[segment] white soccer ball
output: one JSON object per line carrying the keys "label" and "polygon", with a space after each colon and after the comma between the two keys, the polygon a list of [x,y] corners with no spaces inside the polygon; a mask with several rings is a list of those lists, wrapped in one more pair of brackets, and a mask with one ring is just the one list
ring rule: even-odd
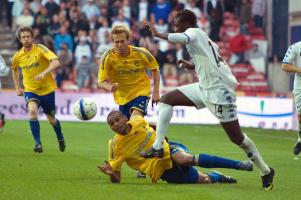
{"label": "white soccer ball", "polygon": [[88,98],[81,98],[77,100],[73,107],[73,110],[74,114],[78,119],[83,120],[89,120],[93,118],[97,113],[97,106],[95,102],[92,99]]}

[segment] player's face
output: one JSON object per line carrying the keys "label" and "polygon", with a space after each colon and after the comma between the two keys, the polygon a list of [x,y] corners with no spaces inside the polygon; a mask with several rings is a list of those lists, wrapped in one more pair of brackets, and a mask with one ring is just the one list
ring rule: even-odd
{"label": "player's face", "polygon": [[20,41],[25,48],[27,48],[31,47],[33,42],[33,38],[30,32],[24,31],[25,32],[21,32],[20,35]]}
{"label": "player's face", "polygon": [[115,132],[122,135],[126,135],[127,134],[129,129],[128,130],[127,118],[119,113],[113,113],[115,114],[111,114],[107,120],[108,123],[111,129]]}
{"label": "player's face", "polygon": [[123,56],[127,56],[129,53],[128,41],[127,37],[125,33],[121,33],[117,34],[113,34],[112,37],[114,48],[114,49],[119,55]]}

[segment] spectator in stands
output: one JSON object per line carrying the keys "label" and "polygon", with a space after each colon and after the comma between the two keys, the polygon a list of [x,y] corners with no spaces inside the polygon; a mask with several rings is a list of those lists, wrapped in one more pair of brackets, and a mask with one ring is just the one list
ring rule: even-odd
{"label": "spectator in stands", "polygon": [[107,20],[108,19],[106,19],[103,17],[99,17],[98,21],[101,25],[102,26],[98,29],[97,34],[98,40],[100,45],[101,44],[105,43],[105,36],[106,32],[110,32],[111,30],[110,26],[109,28],[109,24]]}
{"label": "spectator in stands", "polygon": [[88,57],[91,55],[87,55],[83,54],[82,55],[78,64],[75,65],[75,69],[74,72],[76,80],[77,85],[79,89],[84,88],[88,88],[89,86],[89,81],[90,83],[93,67],[93,66],[91,62],[91,57]]}
{"label": "spectator in stands", "polygon": [[58,53],[59,60],[61,64],[61,67],[57,70],[56,75],[56,79],[58,87],[62,87],[61,86],[62,81],[71,79],[70,78],[70,75],[72,71],[72,53],[69,49],[68,51],[68,47],[66,43],[62,43],[61,45],[61,49]]}
{"label": "spectator in stands", "polygon": [[87,0],[87,2],[82,8],[82,12],[84,13],[88,20],[89,20],[93,17],[91,16],[98,16],[96,17],[100,16],[100,11],[99,9],[95,4],[94,0]]}
{"label": "spectator in stands", "polygon": [[88,33],[90,31],[90,27],[88,21],[86,19],[85,15],[80,12],[81,11],[75,11],[77,12],[73,12],[73,16],[71,18],[71,22],[72,32],[73,36],[77,35],[80,30],[83,30]]}
{"label": "spectator in stands", "polygon": [[240,16],[241,32],[244,36],[245,35],[249,34],[248,28],[248,24],[251,19],[251,4],[249,0],[242,0],[242,3],[240,9]]}
{"label": "spectator in stands", "polygon": [[49,20],[53,18],[51,17],[55,14],[58,14],[60,10],[59,4],[58,4],[53,0],[48,0],[46,4],[45,3],[45,7],[47,10],[48,15],[47,16]]}
{"label": "spectator in stands", "polygon": [[41,36],[44,36],[48,34],[47,30],[48,28],[48,23],[47,25],[46,21],[43,21],[42,16],[39,14],[38,14],[35,19],[33,27],[34,29],[36,28],[38,29]]}
{"label": "spectator in stands", "polygon": [[119,10],[118,13],[118,15],[116,19],[114,20],[113,21],[112,26],[110,27],[121,26],[126,26],[129,30],[130,28],[130,24],[129,19],[127,19],[124,15],[123,10]]}
{"label": "spectator in stands", "polygon": [[219,37],[220,27],[221,27],[223,22],[222,18],[223,14],[222,5],[220,1],[218,0],[209,0],[207,3],[207,15],[208,13],[210,23],[211,31],[209,35],[210,38],[214,41],[219,41]]}
{"label": "spectator in stands", "polygon": [[203,12],[198,23],[198,26],[208,35],[209,35],[211,31],[210,24],[205,14]]}
{"label": "spectator in stands", "polygon": [[252,48],[251,50],[247,52],[246,57],[245,61],[246,59],[247,61],[251,59],[262,58],[265,56],[261,49],[259,47],[257,43],[254,43]]}
{"label": "spectator in stands", "polygon": [[245,61],[245,57],[244,55],[246,51],[247,51],[249,47],[247,42],[245,38],[242,34],[241,35],[239,30],[239,33],[235,36],[231,38],[230,39],[230,49],[232,53],[231,59],[230,60],[230,64],[242,63]]}
{"label": "spectator in stands", "polygon": [[[91,46],[90,47],[89,42],[87,36],[81,36],[79,39],[79,43],[77,46],[76,44],[74,56],[75,58],[75,63],[78,64],[81,60],[83,56],[87,57],[90,63],[92,57],[92,53]],[[84,60],[85,62],[85,59]]]}
{"label": "spectator in stands", "polygon": [[163,85],[165,85],[165,81],[163,71],[163,66],[165,62],[165,53],[163,53],[160,49],[160,47],[159,40],[155,40],[152,44],[150,50],[150,51],[152,54],[156,59],[158,64],[159,64],[161,80],[163,81]]}
{"label": "spectator in stands", "polygon": [[67,30],[65,26],[61,26],[60,31],[60,33],[55,35],[54,40],[54,47],[56,52],[60,51],[61,49],[61,45],[62,43],[66,43],[68,47],[68,48],[71,52],[73,49],[73,41],[71,36],[68,32],[67,34]]}
{"label": "spectator in stands", "polygon": [[136,10],[138,11],[136,20],[139,22],[143,22],[144,20],[149,19],[150,14],[151,10],[151,6],[149,2],[146,0],[140,0],[138,4],[136,4],[137,6]]}
{"label": "spectator in stands", "polygon": [[158,22],[159,19],[163,19],[165,23],[166,21],[167,23],[168,17],[172,9],[170,3],[165,0],[157,0],[152,9],[151,16],[151,20],[154,22]]}
{"label": "spectator in stands", "polygon": [[202,14],[201,10],[196,6],[196,0],[188,0],[186,4],[185,5],[185,9],[186,9],[190,10],[194,12],[197,18],[200,18]]}
{"label": "spectator in stands", "polygon": [[163,33],[167,33],[168,31],[168,23],[167,25],[161,17],[156,24],[155,22],[155,27],[159,32]]}
{"label": "spectator in stands", "polygon": [[113,45],[111,39],[110,34],[107,30],[107,32],[105,32],[104,37],[104,42],[100,43],[98,47],[97,46],[97,51],[95,52],[103,52],[105,49],[105,51],[111,48],[112,48]]}
{"label": "spectator in stands", "polygon": [[25,7],[24,7],[26,3],[23,3],[23,0],[14,0],[13,6],[12,9],[13,22],[12,23],[12,31],[15,32],[17,28],[16,26],[16,22],[17,18],[18,17],[23,14],[22,13],[22,12]]}
{"label": "spectator in stands", "polygon": [[129,0],[123,0],[122,5],[122,10],[125,17],[125,18],[130,19],[131,19],[132,15],[131,13],[132,11],[131,6]]}
{"label": "spectator in stands", "polygon": [[52,19],[48,27],[48,31],[51,36],[53,37],[60,32],[61,25],[59,21],[59,17],[56,13],[55,15],[53,15]]}
{"label": "spectator in stands", "polygon": [[33,12],[35,16],[40,10],[42,6],[42,5],[40,1],[41,0],[32,0],[30,4],[30,8]]}
{"label": "spectator in stands", "polygon": [[30,10],[27,8],[24,9],[22,14],[16,18],[16,25],[17,27],[24,26],[33,26],[34,22],[34,17],[30,14]]}
{"label": "spectator in stands", "polygon": [[262,28],[263,26],[263,18],[265,14],[266,8],[266,0],[253,0],[252,5],[252,16],[256,27]]}

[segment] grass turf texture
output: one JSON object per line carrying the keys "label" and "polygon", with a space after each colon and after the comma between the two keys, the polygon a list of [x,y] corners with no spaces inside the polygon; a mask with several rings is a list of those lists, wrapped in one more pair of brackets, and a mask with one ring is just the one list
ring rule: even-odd
{"label": "grass turf texture", "polygon": [[[27,121],[8,121],[4,131],[0,135],[0,199],[88,199],[114,200],[119,199],[125,200],[146,199],[221,199],[225,200],[244,199],[276,200],[281,199],[300,199],[301,174],[300,169],[301,159],[295,160],[291,151],[296,139],[296,133],[288,131],[276,131],[256,129],[243,129],[256,143],[266,162],[275,168],[276,172],[273,191],[263,191],[261,187],[261,180],[257,169],[251,172],[224,169],[218,170],[238,179],[238,184],[230,185],[225,184],[203,185],[182,185],[168,184],[161,181],[156,184],[152,184],[149,179],[135,179],[136,172],[124,165],[122,169],[122,184],[112,184],[106,176],[97,171],[97,166],[107,159],[107,141],[113,135],[106,124],[94,123],[81,123],[61,122],[65,136],[67,147],[64,153],[59,152],[54,131],[47,122],[41,122],[41,137],[44,150],[43,154],[35,154],[32,149],[34,145]],[[187,146],[193,154],[204,153],[219,155],[235,159],[246,159],[244,153],[229,141],[226,135],[219,126],[171,125],[169,137],[171,141],[179,141]],[[209,172],[208,168],[201,171]]]}

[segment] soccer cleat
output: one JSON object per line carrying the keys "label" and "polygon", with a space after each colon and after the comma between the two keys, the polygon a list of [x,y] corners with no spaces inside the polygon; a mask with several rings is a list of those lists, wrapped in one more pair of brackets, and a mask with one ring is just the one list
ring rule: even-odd
{"label": "soccer cleat", "polygon": [[298,155],[300,153],[301,149],[301,142],[299,141],[295,144],[294,149],[294,155]]}
{"label": "soccer cleat", "polygon": [[227,176],[217,171],[213,171],[212,173],[215,174],[217,174],[221,176],[221,179],[217,182],[222,183],[228,183],[230,184],[237,183],[237,180],[230,176]]}
{"label": "soccer cleat", "polygon": [[247,160],[245,161],[241,161],[239,165],[239,168],[237,169],[242,170],[249,171],[253,171],[253,162],[251,160]]}
{"label": "soccer cleat", "polygon": [[138,171],[137,172],[137,178],[146,178],[146,174],[142,172]]}
{"label": "soccer cleat", "polygon": [[162,148],[158,150],[157,150],[152,147],[153,148],[151,148],[148,150],[144,152],[140,153],[140,157],[141,156],[145,158],[162,158],[164,154],[164,149]]}
{"label": "soccer cleat", "polygon": [[62,140],[58,140],[59,145],[59,149],[62,153],[63,152],[65,151],[65,147],[66,147],[64,139]]}
{"label": "soccer cleat", "polygon": [[34,152],[38,153],[42,153],[43,151],[42,145],[40,144],[36,144],[33,150]]}
{"label": "soccer cleat", "polygon": [[266,190],[272,190],[273,188],[273,180],[275,173],[274,169],[270,167],[270,172],[267,174],[261,177],[262,179],[263,189]]}

